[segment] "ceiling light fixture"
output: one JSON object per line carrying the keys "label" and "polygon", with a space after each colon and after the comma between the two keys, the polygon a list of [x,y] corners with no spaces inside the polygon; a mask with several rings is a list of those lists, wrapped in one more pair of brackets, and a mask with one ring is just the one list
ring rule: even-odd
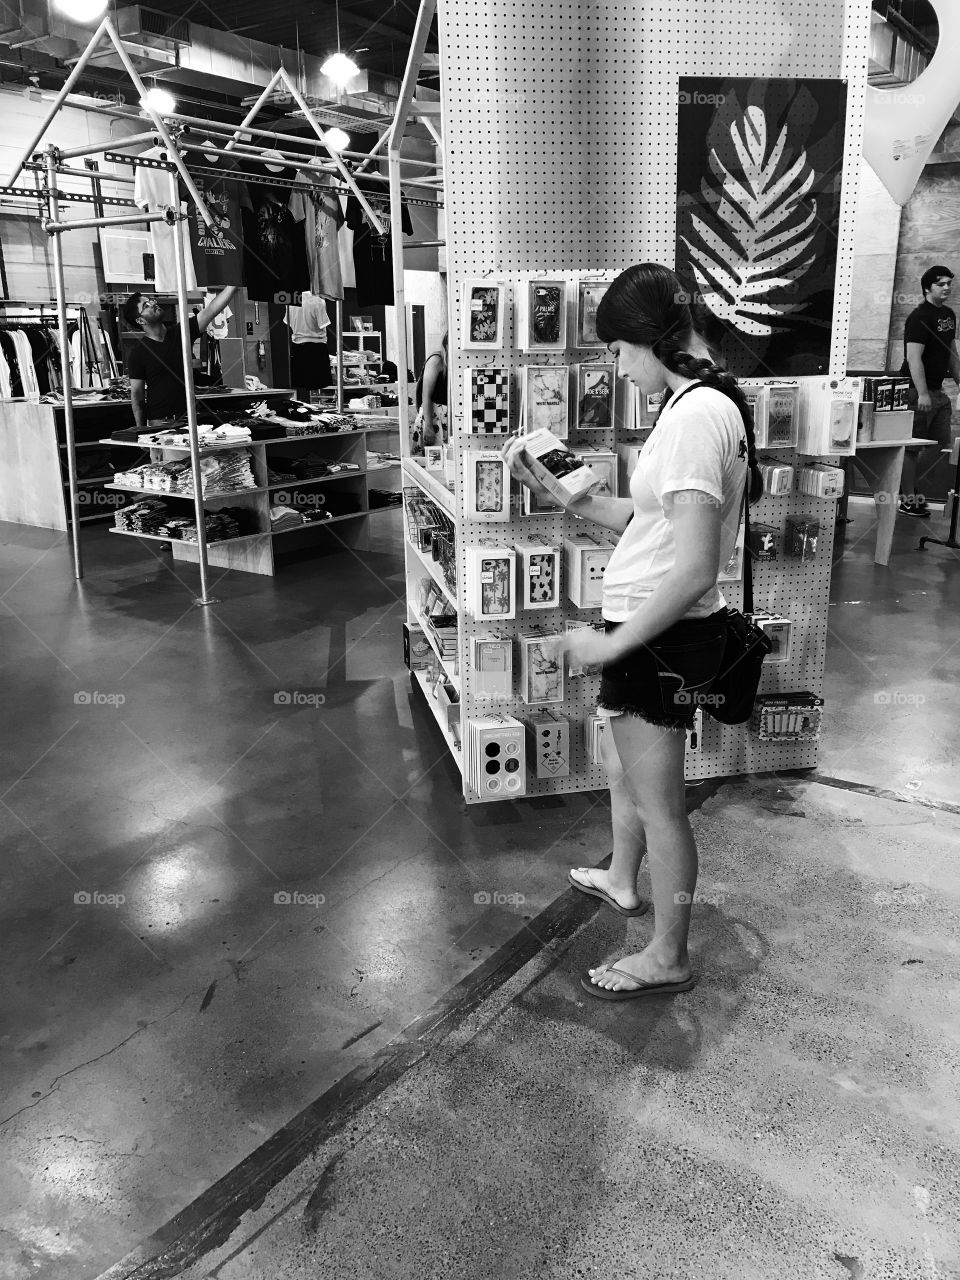
{"label": "ceiling light fixture", "polygon": [[104,14],[107,8],[108,0],[55,0],[54,8],[69,19],[79,23],[89,23],[100,19]]}
{"label": "ceiling light fixture", "polygon": [[350,144],[351,139],[349,134],[337,127],[333,127],[325,132],[323,136],[324,143],[330,150],[339,152],[345,150]]}
{"label": "ceiling light fixture", "polygon": [[339,2],[335,0],[337,43],[337,52],[326,59],[321,66],[321,72],[332,80],[340,90],[352,79],[359,74],[359,69],[355,62],[343,53],[340,36],[339,17]]}
{"label": "ceiling light fixture", "polygon": [[145,109],[150,108],[159,115],[164,116],[173,114],[176,109],[176,100],[167,90],[153,86],[140,100],[140,105]]}

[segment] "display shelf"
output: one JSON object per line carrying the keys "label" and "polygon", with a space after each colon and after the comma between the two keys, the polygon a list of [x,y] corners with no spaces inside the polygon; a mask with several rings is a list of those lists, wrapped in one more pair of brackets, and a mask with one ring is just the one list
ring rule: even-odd
{"label": "display shelf", "polygon": [[[267,493],[322,484],[340,480],[357,479],[365,473],[361,470],[352,470],[341,474],[337,474],[303,480],[294,479],[289,481],[278,482],[265,486],[246,487],[228,491],[203,492],[203,500],[218,500],[246,495]],[[194,500],[194,494],[190,492],[174,492],[144,488],[135,486],[106,483],[103,488],[165,498],[174,498]]]}
{"label": "display shelf", "polygon": [[275,538],[294,533],[301,533],[306,530],[314,528],[324,528],[343,521],[352,520],[377,513],[378,509],[372,511],[366,510],[346,513],[338,516],[334,516],[327,520],[317,521],[310,521],[279,530],[271,530],[269,536]]}
{"label": "display shelf", "polygon": [[[226,449],[276,445],[304,441],[342,438],[378,430],[368,425],[343,431],[308,433],[291,436],[286,435],[268,438],[231,441],[200,446],[200,457]],[[158,449],[167,452],[190,453],[189,446],[146,444],[133,441],[124,441],[105,439],[93,442],[101,446],[110,444],[115,447],[133,447],[143,451]]]}
{"label": "display shelf", "polygon": [[462,748],[458,746],[447,726],[442,708],[434,696],[429,684],[427,674],[421,671],[412,671],[411,676],[420,689],[450,750],[459,771],[463,774],[463,755]]}
{"label": "display shelf", "polygon": [[[199,544],[187,540],[174,538],[169,535],[152,535],[113,528],[107,532],[119,536],[158,541],[168,543],[195,547]],[[258,532],[227,539],[207,540],[208,547],[233,545],[269,535],[262,532]]]}
{"label": "display shelf", "polygon": [[451,516],[456,516],[454,493],[439,479],[427,471],[425,467],[408,458],[403,460],[403,474],[408,477]]}
{"label": "display shelf", "polygon": [[417,622],[434,652],[441,667],[448,678],[459,694],[461,686],[460,679],[452,665],[443,657],[437,640],[427,618],[415,608],[413,610]]}
{"label": "display shelf", "polygon": [[[410,551],[417,559],[426,571],[438,585],[445,598],[455,612],[460,612],[455,597],[443,576],[437,564],[418,549],[407,537],[405,540]],[[395,508],[383,508],[389,510]]]}
{"label": "display shelf", "polygon": [[[97,484],[103,484],[106,486],[107,482],[113,480],[113,473],[103,476],[83,478],[78,478],[77,483],[78,487],[91,486]],[[63,487],[69,487],[69,480],[62,480]]]}

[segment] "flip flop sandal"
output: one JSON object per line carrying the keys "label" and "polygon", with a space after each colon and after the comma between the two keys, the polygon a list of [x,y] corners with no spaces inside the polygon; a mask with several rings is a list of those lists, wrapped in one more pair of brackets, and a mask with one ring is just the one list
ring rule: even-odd
{"label": "flip flop sandal", "polygon": [[[612,990],[601,987],[593,983],[588,969],[580,976],[580,985],[593,997],[613,1002],[621,1002],[661,994],[674,994],[687,991],[696,985],[697,979],[693,974],[687,979],[677,982],[643,983],[634,988],[621,990]],[[613,965],[609,965],[605,969],[634,982],[638,981],[634,977]]]}
{"label": "flip flop sandal", "polygon": [[[573,873],[568,872],[568,884],[581,893],[598,898],[620,914],[629,917],[636,917],[644,914],[649,910],[650,902],[642,901],[636,908],[627,908],[618,903],[610,894],[595,886],[583,884],[573,878]],[[584,869],[589,873],[590,869]]]}

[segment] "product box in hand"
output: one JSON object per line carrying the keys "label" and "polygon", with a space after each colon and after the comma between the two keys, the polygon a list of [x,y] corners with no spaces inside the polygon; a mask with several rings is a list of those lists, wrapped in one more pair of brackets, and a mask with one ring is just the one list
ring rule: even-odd
{"label": "product box in hand", "polygon": [[510,476],[506,463],[499,453],[491,451],[473,451],[465,449],[462,454],[464,473],[464,501],[463,514],[465,518],[480,521],[497,522],[510,521]]}
{"label": "product box in hand", "polygon": [[564,541],[566,581],[568,598],[579,608],[598,608],[602,603],[604,573],[614,550],[614,545],[586,535],[579,535]]}
{"label": "product box in hand", "polygon": [[519,607],[525,610],[548,609],[558,607],[560,602],[560,552],[558,548],[542,543],[516,542],[515,547],[517,555],[520,580]]}
{"label": "product box in hand", "polygon": [[596,482],[597,478],[590,467],[586,465],[552,433],[543,428],[523,437],[525,452],[535,465],[530,469],[555,501],[561,504],[574,501],[588,493]]}
{"label": "product box in hand", "polygon": [[470,637],[470,659],[473,689],[476,697],[496,702],[508,701],[512,696],[513,676],[513,643],[510,638],[490,633]]}
{"label": "product box in hand", "polygon": [[466,720],[464,737],[470,763],[469,778],[475,792],[485,799],[512,798],[525,793],[526,756],[525,752],[526,730],[522,722],[509,715],[493,715]]}
{"label": "product box in hand", "polygon": [[554,645],[555,634],[537,630],[519,635],[518,639],[520,650],[520,680],[521,696],[524,702],[534,705],[564,702],[565,695],[563,655]]}
{"label": "product box in hand", "polygon": [[478,621],[510,619],[516,615],[515,577],[516,554],[512,547],[484,543],[466,546],[463,550],[466,563],[467,612]]}
{"label": "product box in hand", "polygon": [[528,720],[528,758],[532,771],[538,779],[570,776],[570,726],[567,720],[547,711],[531,715]]}

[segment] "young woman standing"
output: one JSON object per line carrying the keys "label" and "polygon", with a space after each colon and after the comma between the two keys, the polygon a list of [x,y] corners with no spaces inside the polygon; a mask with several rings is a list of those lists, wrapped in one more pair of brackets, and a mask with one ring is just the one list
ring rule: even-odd
{"label": "young woman standing", "polygon": [[[697,878],[697,850],[685,809],[684,738],[720,667],[725,630],[717,575],[734,550],[748,472],[751,501],[762,493],[749,408],[734,379],[716,364],[696,328],[680,282],[672,271],[654,263],[627,269],[612,283],[597,311],[597,332],[618,361],[619,372],[645,394],[666,391],[669,397],[639,457],[628,498],[585,497],[567,509],[621,535],[604,577],[604,633],[576,632],[557,638],[573,663],[602,665],[599,711],[609,718],[603,741],[603,760],[610,785],[614,850],[609,870],[572,869],[570,883],[625,915],[640,915],[648,908],[637,895],[637,874],[645,852],[648,856],[654,908],[654,938],[642,951],[587,971],[580,981],[589,994],[612,1001],[686,990],[695,985],[687,949],[690,914]],[[515,478],[542,493],[520,437],[508,443],[503,453]]]}

